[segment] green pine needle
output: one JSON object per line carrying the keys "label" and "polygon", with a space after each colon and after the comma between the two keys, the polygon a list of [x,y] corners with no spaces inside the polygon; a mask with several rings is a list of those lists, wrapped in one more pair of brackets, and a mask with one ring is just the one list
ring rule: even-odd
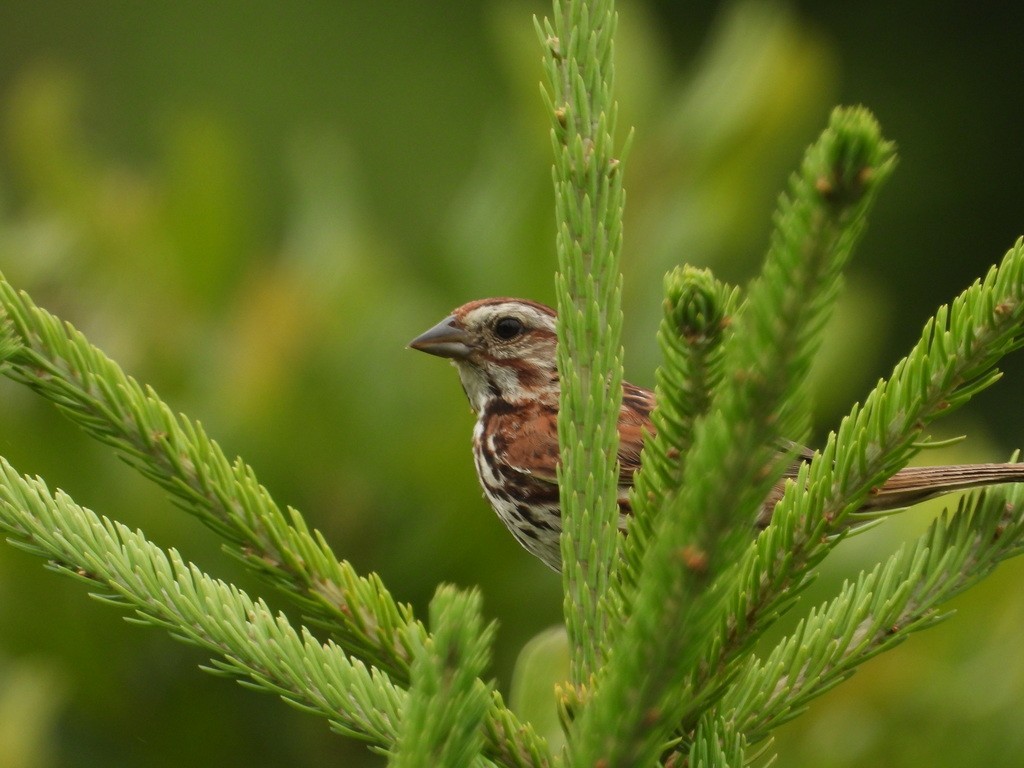
{"label": "green pine needle", "polygon": [[650,416],[655,433],[645,440],[642,465],[635,476],[631,497],[633,515],[630,520],[618,577],[624,601],[635,587],[644,554],[653,535],[658,513],[671,503],[683,482],[683,457],[692,445],[695,422],[707,413],[713,393],[721,381],[723,360],[722,347],[739,300],[738,291],[717,281],[709,271],[686,266],[674,270],[665,277],[664,315],[657,333],[664,361],[656,372],[656,408]]}
{"label": "green pine needle", "polygon": [[283,614],[273,614],[261,600],[254,600],[239,589],[207,576],[172,550],[165,552],[140,534],[80,507],[64,493],[51,494],[42,480],[20,476],[6,461],[0,458],[0,526],[17,546],[48,559],[55,569],[84,580],[99,591],[96,596],[119,607],[133,611],[135,620],[167,629],[176,637],[215,653],[215,670],[247,682],[251,687],[283,697],[291,703],[327,718],[335,729],[384,748],[394,743],[406,695],[384,673],[370,669],[331,642],[323,643],[303,628],[295,629]]}
{"label": "green pine needle", "polygon": [[683,483],[672,503],[659,515],[656,533],[645,554],[628,618],[612,649],[610,666],[578,723],[580,737],[573,764],[587,767],[602,759],[610,765],[649,766],[674,731],[691,702],[687,695],[691,675],[704,668],[704,651],[716,635],[714,596],[705,594],[717,576],[728,570],[745,548],[760,505],[789,459],[777,450],[784,438],[801,437],[806,429],[806,376],[841,282],[841,273],[879,185],[893,166],[893,147],[882,139],[877,124],[864,109],[835,110],[827,130],[811,149],[781,202],[771,246],[762,274],[751,286],[724,350],[724,373],[706,416],[697,422],[692,445],[683,458]]}
{"label": "green pine needle", "polygon": [[737,723],[752,743],[767,737],[771,730],[805,710],[807,703],[849,677],[859,665],[906,639],[912,633],[931,626],[946,616],[939,607],[991,572],[1001,561],[1024,553],[1024,484],[988,490],[962,499],[955,515],[942,514],[912,547],[902,547],[888,559],[843,588],[841,594],[809,615],[790,636],[781,641],[763,660],[753,658],[722,701],[721,710]]}
{"label": "green pine needle", "polygon": [[1,372],[35,390],[91,436],[112,447],[135,469],[167,490],[182,509],[198,517],[229,542],[227,550],[300,605],[313,622],[327,629],[342,646],[403,681],[407,679],[412,645],[427,632],[406,605],[396,603],[376,576],[362,577],[335,555],[318,531],[311,532],[296,510],[282,511],[259,482],[253,469],[239,459],[230,462],[217,443],[207,436],[201,424],[174,414],[152,388],[141,386],[69,324],[36,306],[25,292],[17,292],[0,275],[0,307],[21,345]]}
{"label": "green pine needle", "polygon": [[617,420],[622,397],[621,288],[618,260],[622,239],[622,153],[615,153],[614,138],[617,108],[611,96],[613,77],[613,38],[617,19],[612,1],[555,0],[551,21],[535,24],[546,55],[549,92],[544,95],[550,110],[555,161],[553,175],[556,198],[556,222],[558,322],[558,361],[561,395],[558,425],[561,456],[559,479],[563,529],[562,542],[564,609],[571,648],[573,682],[581,691],[603,664],[609,625],[607,612],[602,608],[610,597],[612,573],[618,562],[618,443]]}
{"label": "green pine needle", "polygon": [[795,601],[813,576],[813,569],[836,545],[851,513],[874,488],[904,466],[920,448],[921,435],[933,420],[949,413],[999,377],[995,364],[1024,340],[1024,240],[1019,240],[999,264],[926,324],[919,342],[907,357],[898,363],[891,377],[877,385],[862,406],[856,405],[809,466],[804,466],[775,509],[771,524],[720,579],[719,638],[703,655],[708,670],[722,670],[714,676],[699,670],[688,687],[689,705],[682,716],[682,729],[693,728],[708,701],[722,692],[721,686],[744,664],[742,655]]}
{"label": "green pine needle", "polygon": [[[114,448],[133,467],[171,493],[174,501],[227,539],[226,549],[299,605],[311,623],[328,630],[341,649],[386,674],[397,684],[408,683],[414,650],[428,638],[426,628],[414,618],[410,607],[395,601],[377,575],[359,576],[347,561],[339,560],[319,531],[310,531],[296,509],[280,510],[249,466],[239,459],[230,462],[198,422],[174,414],[152,388],[140,386],[73,327],[34,305],[28,294],[16,291],[0,276],[0,308],[17,341],[17,348],[0,372],[34,389],[93,437]],[[499,764],[511,766],[545,766],[551,759],[545,742],[507,710],[499,695],[492,695],[487,715],[486,752],[500,756]],[[36,547],[36,553],[69,565],[69,572],[94,573],[90,563],[64,560]],[[170,622],[164,625],[174,634],[189,637],[189,631]],[[338,725],[343,732],[362,733],[355,726]],[[58,519],[54,531],[67,530]]]}
{"label": "green pine needle", "polygon": [[412,669],[412,678],[401,738],[391,764],[395,768],[467,768],[477,760],[484,745],[482,726],[490,701],[490,690],[480,679],[488,663],[495,625],[485,626],[480,612],[481,598],[478,592],[462,593],[452,587],[441,585],[430,605],[430,636],[416,652]]}
{"label": "green pine needle", "polygon": [[742,768],[749,763],[746,756],[746,740],[743,734],[735,730],[735,723],[718,718],[707,717],[702,719],[697,728],[689,758],[689,764],[697,768]]}

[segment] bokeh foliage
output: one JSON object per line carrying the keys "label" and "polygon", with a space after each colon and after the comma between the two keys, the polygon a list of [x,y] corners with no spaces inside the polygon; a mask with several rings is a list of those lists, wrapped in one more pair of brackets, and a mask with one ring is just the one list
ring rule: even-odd
{"label": "bokeh foliage", "polygon": [[[485,616],[501,620],[495,672],[503,688],[522,642],[559,619],[558,580],[518,549],[480,499],[468,451],[470,419],[453,374],[404,351],[404,343],[454,305],[485,294],[525,295],[553,303],[550,144],[537,85],[543,74],[529,15],[544,6],[463,0],[424,4],[314,3],[301,7],[246,3],[149,5],[16,1],[0,7],[0,269],[41,304],[74,322],[130,371],[255,465],[278,499],[301,508],[360,571],[374,570],[422,616],[437,581],[481,585]],[[1020,230],[1021,147],[1010,142],[1019,93],[990,72],[1015,71],[1012,19],[972,20],[966,31],[985,31],[984,47],[936,8],[887,10],[888,25],[868,25],[869,5],[852,14],[836,2],[802,9],[759,3],[681,10],[666,2],[624,7],[617,45],[620,127],[635,126],[624,253],[627,377],[651,385],[663,273],[683,260],[708,266],[733,283],[745,280],[761,256],[774,196],[833,102],[864,100],[901,147],[901,169],[875,214],[817,372],[817,427],[826,430],[915,337],[925,316],[998,258]],[[375,760],[327,732],[321,723],[195,671],[203,656],[152,631],[132,629],[21,553],[0,548],[0,751],[17,765],[307,765]],[[1024,620],[1019,563],[1009,565],[962,603],[960,617],[875,661],[778,737],[787,763],[826,765],[1019,765],[1024,746],[1013,725],[1024,701],[1024,673],[1017,641]],[[4,383],[0,422],[4,454],[25,471],[38,472],[86,503],[177,547],[221,577],[261,592],[219,549],[213,537],[26,392]],[[1024,433],[1019,397],[1024,366],[1008,361],[1006,381],[945,426],[973,439],[932,461],[1003,459]],[[935,514],[934,505],[842,546],[831,569],[837,579],[854,572]]]}

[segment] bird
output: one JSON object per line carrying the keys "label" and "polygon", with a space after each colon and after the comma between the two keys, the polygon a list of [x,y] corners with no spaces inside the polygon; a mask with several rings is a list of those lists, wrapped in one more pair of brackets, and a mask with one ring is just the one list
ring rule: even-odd
{"label": "bird", "polygon": [[[461,384],[476,419],[472,434],[472,451],[477,475],[487,501],[510,532],[525,549],[557,572],[562,568],[560,544],[561,518],[557,472],[559,449],[557,424],[560,396],[557,356],[556,311],[542,303],[520,298],[500,297],[469,301],[410,342],[409,348],[450,360],[457,369]],[[878,511],[904,508],[933,497],[984,485],[1024,481],[1024,464],[1000,463],[903,468],[873,490],[859,510]],[[645,434],[655,434],[651,419],[656,395],[650,390],[624,381],[619,418],[618,529],[625,531],[632,512],[629,497],[635,473],[639,469]],[[788,479],[794,477],[800,462],[810,461],[814,454],[806,448],[790,446],[796,462],[781,478],[766,499],[757,521],[766,525]]]}

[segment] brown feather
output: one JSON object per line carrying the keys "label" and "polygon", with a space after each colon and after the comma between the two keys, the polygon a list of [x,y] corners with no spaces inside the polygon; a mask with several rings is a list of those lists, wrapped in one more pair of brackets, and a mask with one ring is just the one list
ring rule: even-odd
{"label": "brown feather", "polygon": [[491,417],[495,430],[505,441],[502,455],[505,463],[516,471],[553,483],[557,482],[557,467],[559,453],[556,409],[537,403],[525,404],[510,412],[497,414]]}
{"label": "brown feather", "polygon": [[621,485],[632,485],[634,473],[639,469],[642,449],[645,436],[654,434],[655,430],[650,420],[650,414],[654,406],[654,393],[641,387],[623,382],[623,402],[619,413],[618,426],[619,438],[618,459],[620,463],[620,474],[619,481]]}
{"label": "brown feather", "polygon": [[[553,407],[537,403],[526,403],[506,413],[497,413],[490,416],[494,431],[505,438],[504,455],[507,464],[513,469],[540,479],[557,482],[556,466],[558,453],[557,414]],[[649,415],[654,403],[653,393],[640,387],[624,383],[624,401],[619,415],[618,428],[620,439],[618,453],[620,465],[620,485],[631,485],[635,473],[639,468],[644,436],[654,432]]]}
{"label": "brown feather", "polygon": [[908,467],[899,471],[878,488],[873,490],[861,507],[863,511],[894,509],[912,505],[942,495],[987,485],[1011,482],[1024,482],[1024,464],[989,464],[918,467]]}

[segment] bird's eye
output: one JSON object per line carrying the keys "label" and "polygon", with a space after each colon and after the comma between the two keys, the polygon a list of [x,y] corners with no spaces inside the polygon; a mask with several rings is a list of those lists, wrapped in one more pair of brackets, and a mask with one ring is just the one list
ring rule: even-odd
{"label": "bird's eye", "polygon": [[498,319],[494,324],[493,329],[496,336],[503,340],[510,340],[520,335],[523,331],[525,327],[523,322],[518,318],[510,316],[506,316]]}

